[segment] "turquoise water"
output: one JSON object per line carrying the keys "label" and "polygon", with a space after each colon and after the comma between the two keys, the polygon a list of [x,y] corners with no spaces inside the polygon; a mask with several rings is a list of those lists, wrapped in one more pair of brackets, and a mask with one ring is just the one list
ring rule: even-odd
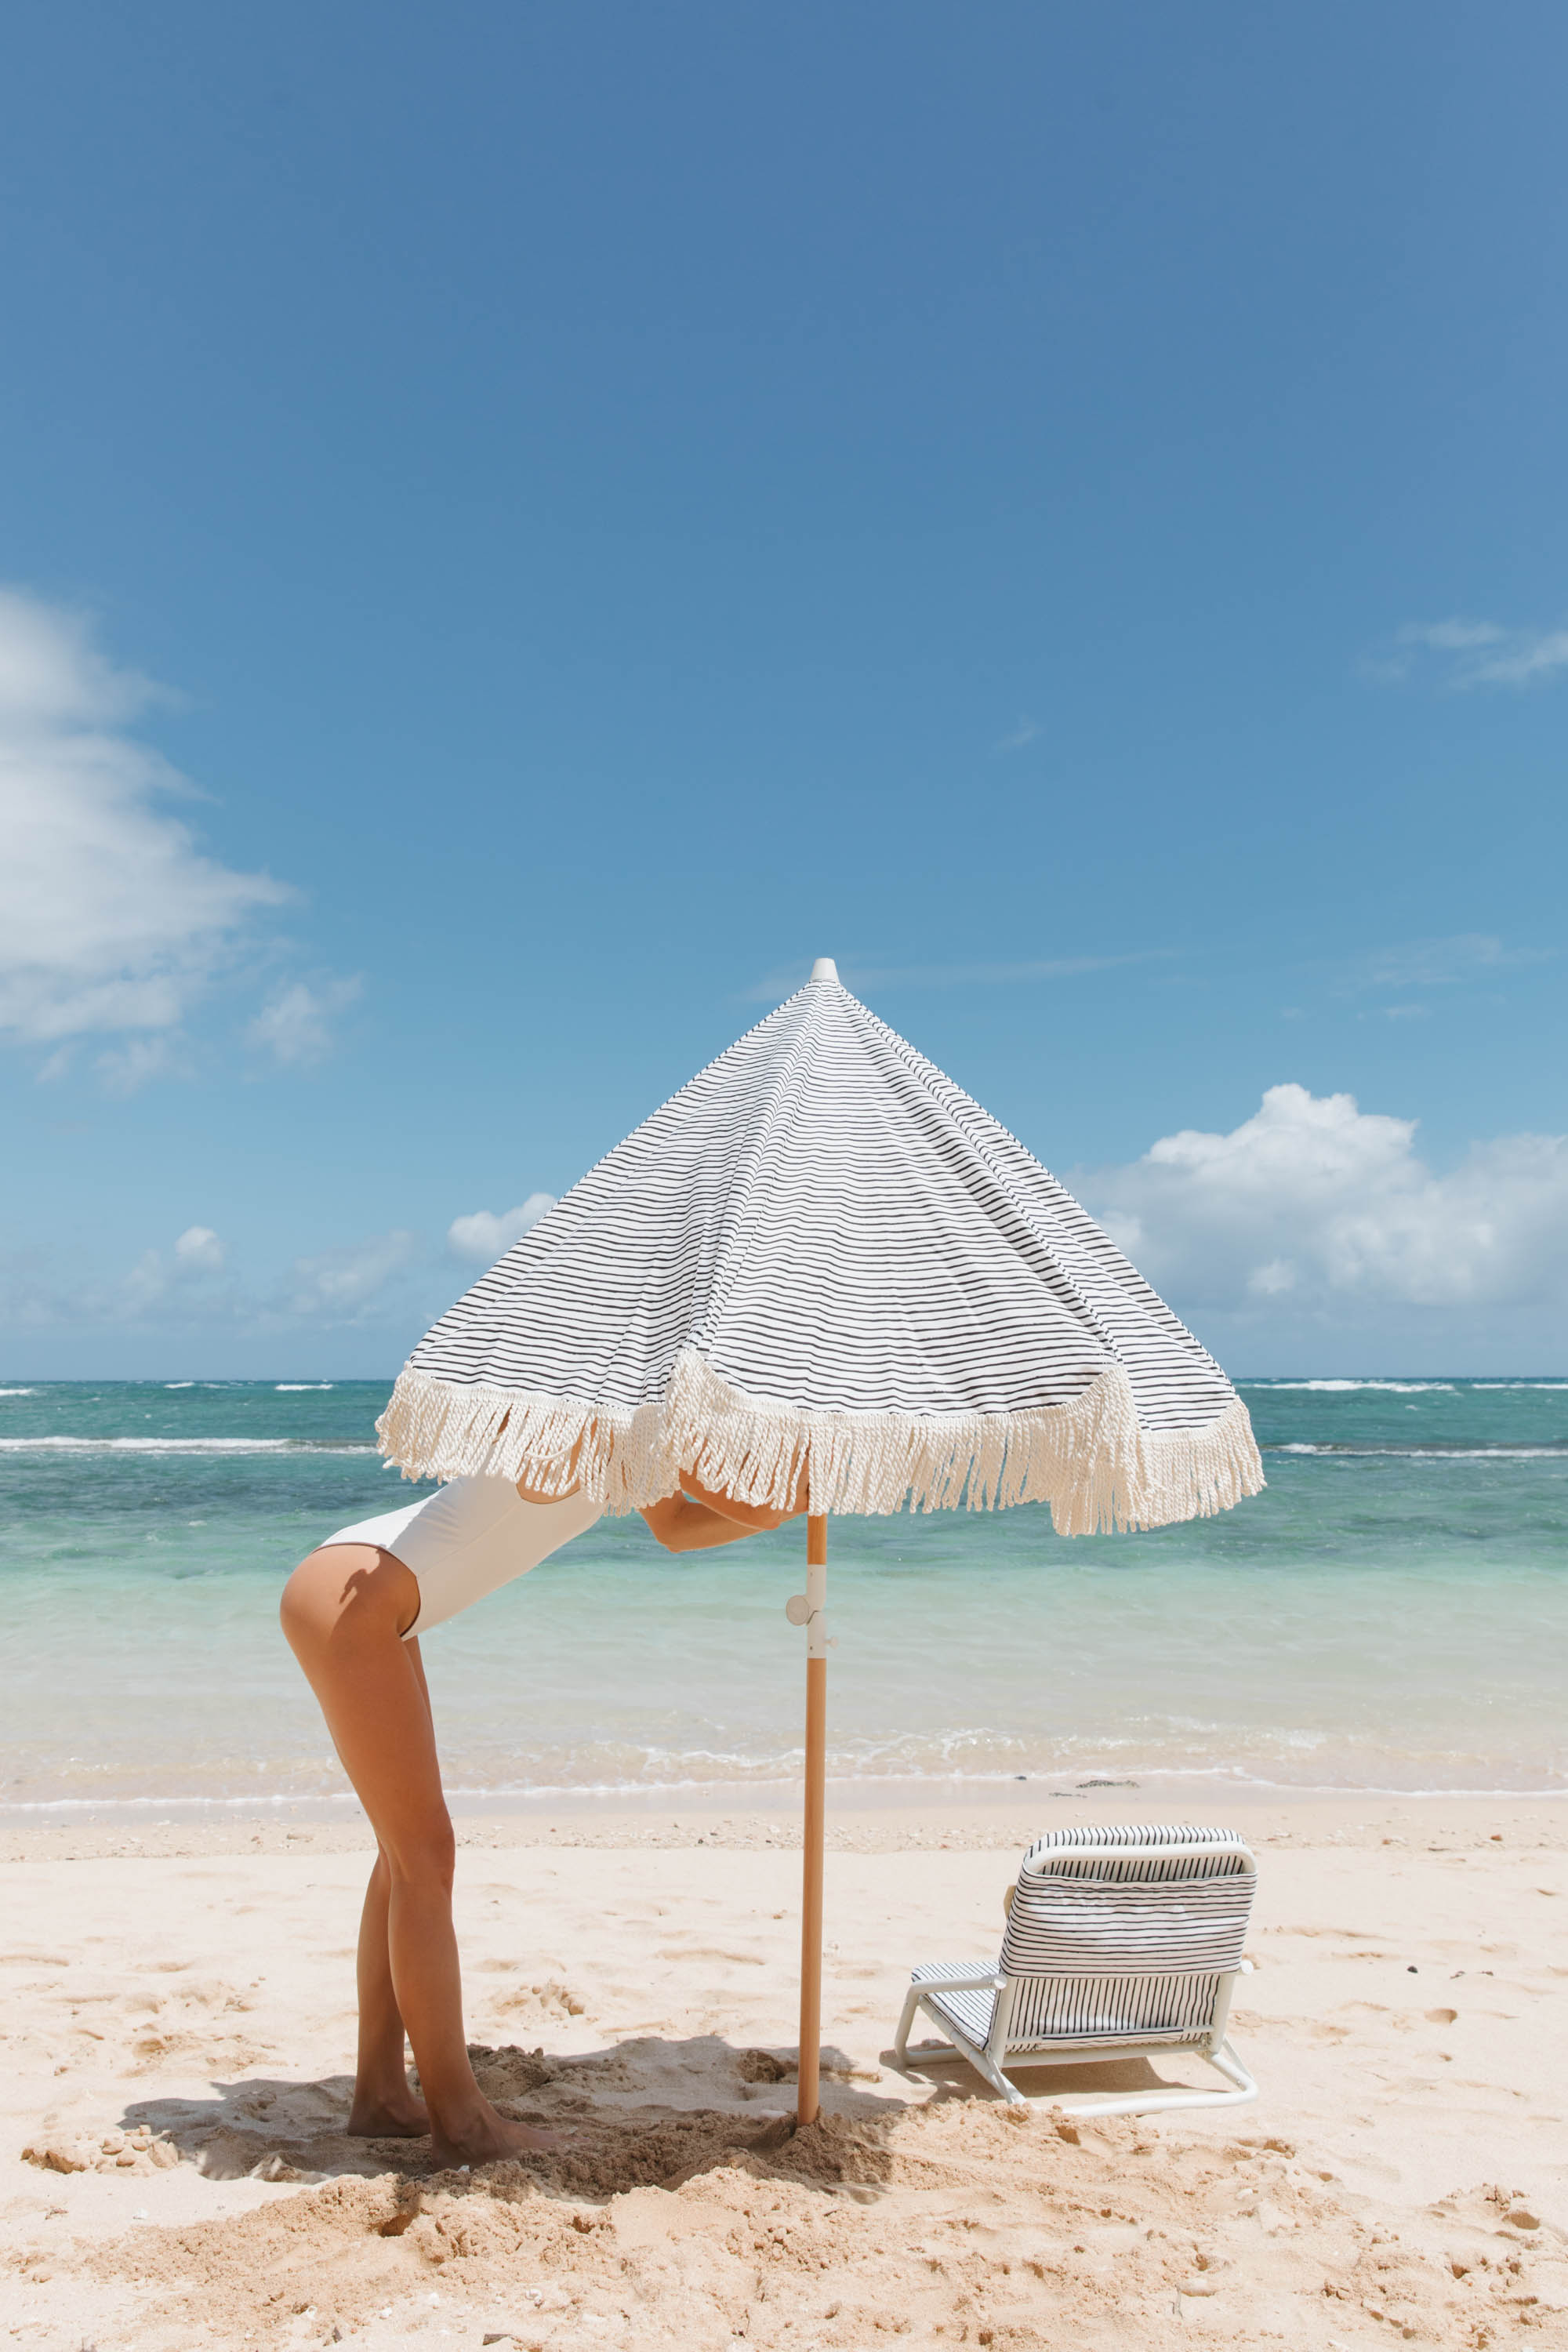
{"label": "turquoise water", "polygon": [[[1305,1789],[1558,1790],[1568,1787],[1562,1692],[1568,1678],[1568,1381],[1277,1382],[1246,1386],[1270,1482],[1266,1493],[1220,1518],[1140,1536],[1063,1541],[1042,1511],[833,1522],[830,1769],[878,1794],[1028,1780],[1065,1788],[1092,1778]],[[333,1528],[412,1496],[373,1449],[384,1384],[49,1383],[0,1382],[0,1570],[8,1699],[0,1763],[0,1812],[340,1799],[344,1784],[276,1622],[277,1594],[293,1561]],[[802,1643],[782,1610],[803,1580],[798,1527],[718,1553],[671,1560],[635,1520],[604,1522],[531,1575],[430,1636],[425,1647],[449,1783],[468,1800],[599,1791],[772,1793],[798,1769]]]}

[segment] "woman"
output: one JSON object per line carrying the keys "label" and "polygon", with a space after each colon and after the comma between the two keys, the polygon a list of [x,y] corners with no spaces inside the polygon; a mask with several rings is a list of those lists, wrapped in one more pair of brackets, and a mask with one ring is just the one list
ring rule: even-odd
{"label": "woman", "polygon": [[[451,1901],[456,1842],[443,1791],[417,1634],[533,1566],[592,1524],[601,1510],[574,1486],[556,1498],[498,1477],[453,1480],[419,1504],[345,1528],[303,1560],[289,1578],[280,1607],[284,1632],[320,1702],[339,1756],[373,1826],[378,1848],[362,1916],[357,1958],[359,2027],[355,2084],[348,2131],[364,2137],[429,2135],[438,2165],[479,2165],[554,2145],[547,2137],[500,2116],[479,2091],[467,2054]],[[798,1515],[753,1508],[706,1490],[688,1474],[676,1495],[641,1513],[662,1547],[679,1553],[731,1542]],[[416,2064],[423,2100],[413,2094],[405,2071],[405,2035]]]}

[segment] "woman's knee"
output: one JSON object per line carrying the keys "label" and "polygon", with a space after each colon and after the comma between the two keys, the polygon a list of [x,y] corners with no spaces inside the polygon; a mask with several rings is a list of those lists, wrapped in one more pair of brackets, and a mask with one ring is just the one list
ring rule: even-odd
{"label": "woman's knee", "polygon": [[449,1894],[455,1878],[456,1848],[455,1832],[449,1817],[443,1811],[382,1837],[382,1852],[391,1880],[408,1888]]}

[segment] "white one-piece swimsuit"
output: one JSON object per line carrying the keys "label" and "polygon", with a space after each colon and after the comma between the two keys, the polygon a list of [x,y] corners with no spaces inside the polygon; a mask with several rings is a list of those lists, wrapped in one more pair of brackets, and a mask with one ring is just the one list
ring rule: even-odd
{"label": "white one-piece swimsuit", "polygon": [[603,1507],[580,1492],[549,1504],[523,1501],[510,1479],[481,1476],[455,1479],[416,1504],[350,1525],[325,1539],[327,1546],[364,1543],[392,1554],[412,1571],[419,1587],[420,1607],[404,1639],[423,1633],[538,1564],[598,1519]]}

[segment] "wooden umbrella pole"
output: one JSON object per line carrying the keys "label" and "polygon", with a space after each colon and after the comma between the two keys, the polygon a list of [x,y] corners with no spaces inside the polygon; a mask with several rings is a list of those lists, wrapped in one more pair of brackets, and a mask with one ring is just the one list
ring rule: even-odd
{"label": "wooden umbrella pole", "polygon": [[807,1637],[801,1980],[797,2116],[801,2126],[815,2122],[819,2109],[820,2039],[826,1785],[826,1641],[825,1618],[827,1522],[826,1515],[807,1517]]}

